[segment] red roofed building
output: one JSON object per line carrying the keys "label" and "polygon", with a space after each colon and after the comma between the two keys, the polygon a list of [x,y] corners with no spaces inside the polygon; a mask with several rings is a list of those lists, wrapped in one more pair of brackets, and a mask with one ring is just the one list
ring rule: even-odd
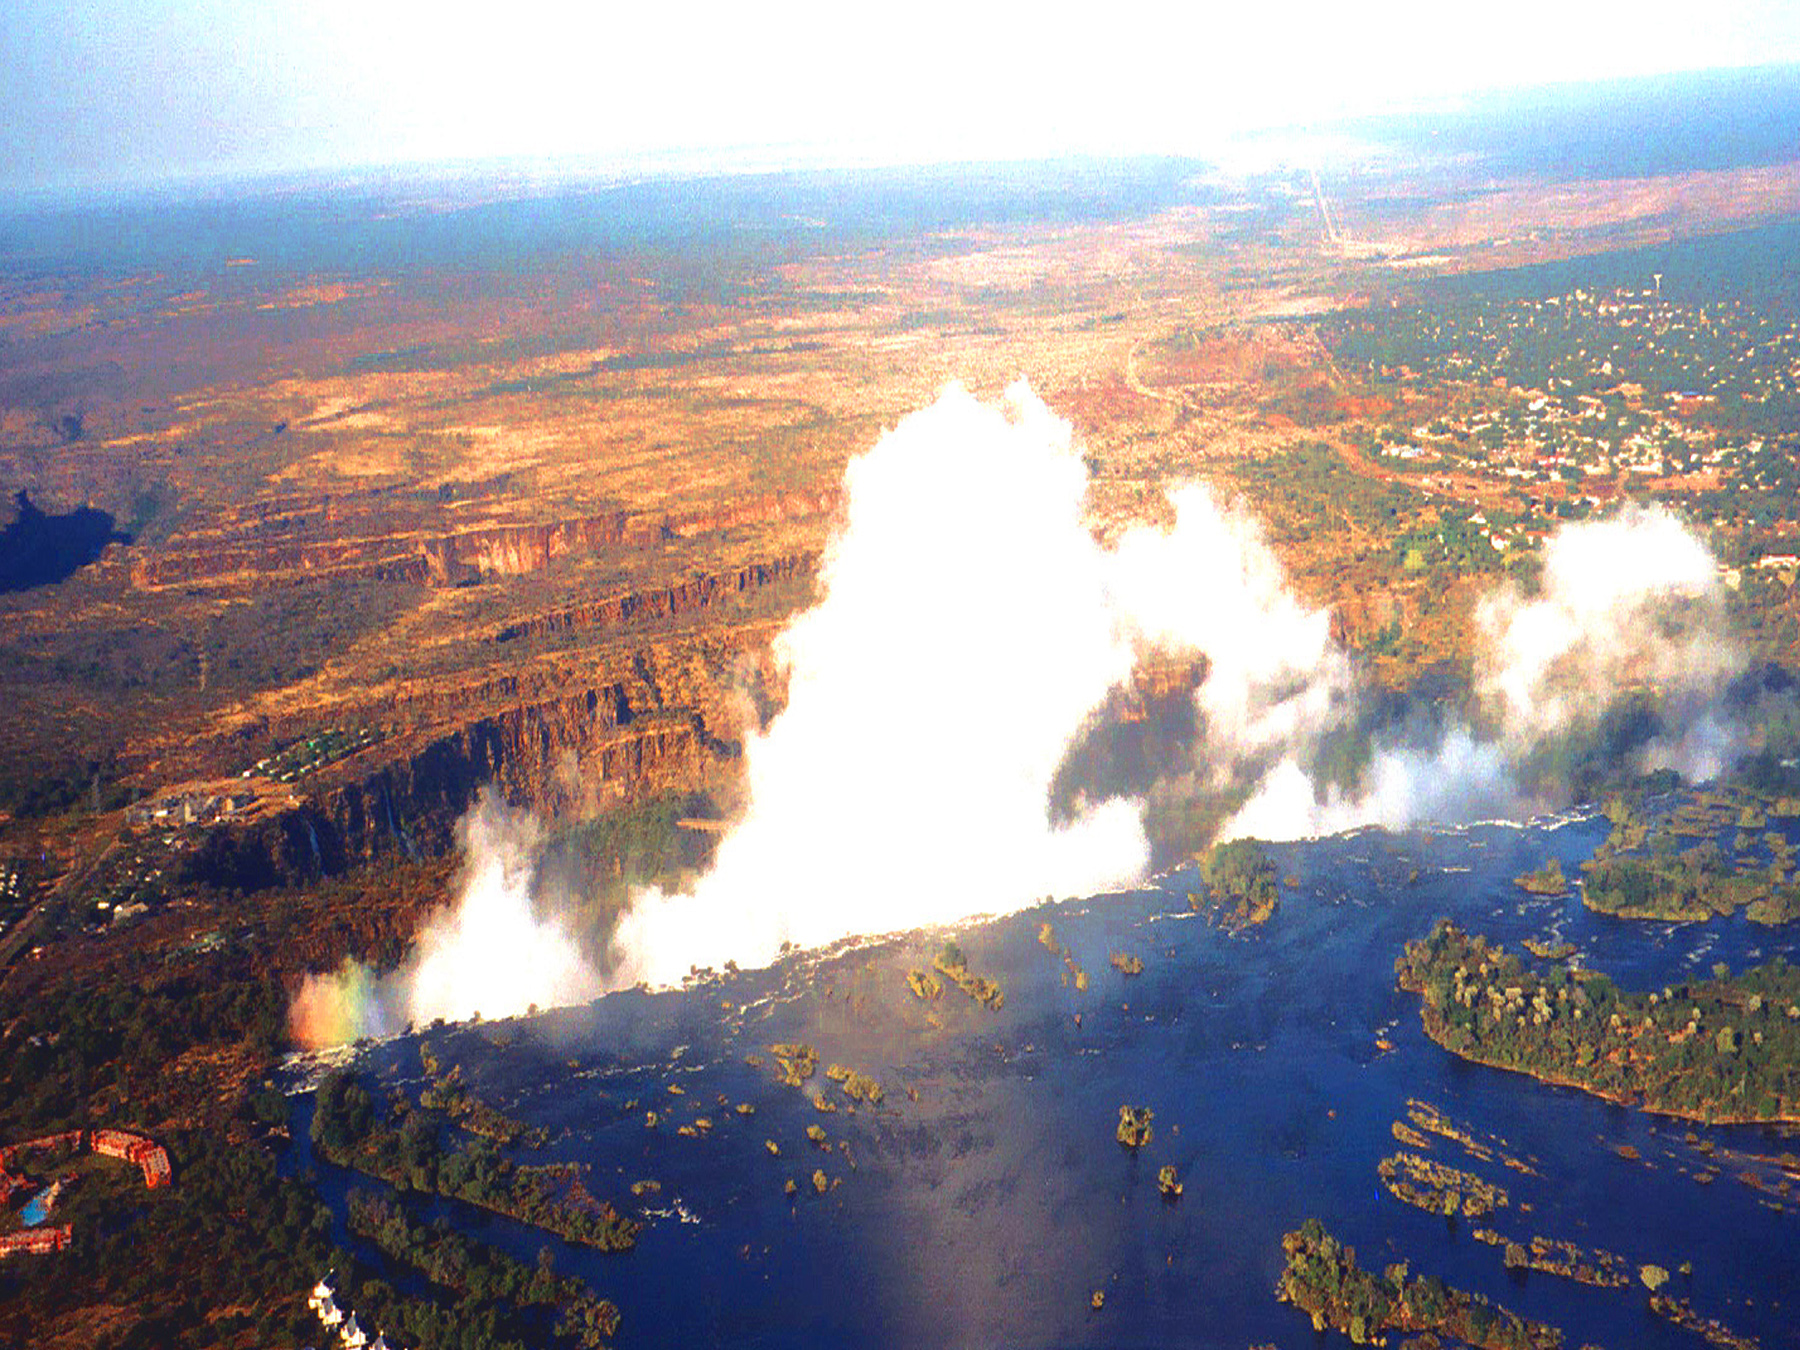
{"label": "red roofed building", "polygon": [[167,1151],[148,1138],[125,1131],[113,1129],[99,1129],[92,1132],[91,1145],[95,1152],[134,1163],[142,1168],[146,1187],[153,1188],[170,1184],[171,1172]]}
{"label": "red roofed building", "polygon": [[67,1246],[71,1238],[71,1227],[66,1225],[29,1229],[0,1236],[0,1258],[17,1253],[39,1253],[60,1250]]}

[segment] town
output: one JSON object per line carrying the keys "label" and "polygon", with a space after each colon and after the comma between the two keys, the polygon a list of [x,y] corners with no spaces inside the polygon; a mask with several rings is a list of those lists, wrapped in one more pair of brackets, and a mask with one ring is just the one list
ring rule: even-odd
{"label": "town", "polygon": [[[1408,311],[1366,311],[1325,324],[1323,335],[1346,370],[1399,397],[1402,408],[1423,405],[1435,411],[1416,423],[1400,418],[1359,430],[1361,445],[1377,464],[1427,489],[1467,477],[1516,490],[1520,501],[1540,503],[1544,517],[1578,518],[1622,496],[1652,494],[1682,507],[1738,544],[1737,561],[1778,566],[1793,550],[1800,415],[1800,323],[1731,297],[1688,304],[1663,296],[1658,276],[1647,289],[1574,290],[1535,298],[1478,298]],[[1517,546],[1521,537],[1485,530],[1495,553]]]}

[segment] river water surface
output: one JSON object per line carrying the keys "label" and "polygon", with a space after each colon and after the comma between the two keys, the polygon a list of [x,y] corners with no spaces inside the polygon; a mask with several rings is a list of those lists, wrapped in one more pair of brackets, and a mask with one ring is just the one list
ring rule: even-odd
{"label": "river water surface", "polygon": [[[549,1240],[562,1270],[581,1275],[622,1308],[621,1346],[730,1344],[760,1346],[1316,1346],[1309,1320],[1274,1300],[1283,1233],[1315,1214],[1375,1269],[1397,1260],[1567,1332],[1568,1346],[1697,1348],[1703,1342],[1651,1315],[1643,1288],[1593,1289],[1540,1273],[1512,1274],[1465,1220],[1429,1215],[1392,1199],[1375,1175],[1415,1097],[1529,1164],[1537,1176],[1478,1160],[1439,1138],[1430,1156],[1506,1187],[1513,1204],[1482,1221],[1520,1242],[1537,1233],[1677,1270],[1669,1291],[1768,1347],[1800,1344],[1800,1205],[1742,1183],[1730,1162],[1711,1186],[1693,1180],[1709,1161],[1683,1138],[1691,1129],[1718,1149],[1769,1154],[1800,1147],[1770,1128],[1689,1126],[1455,1059],[1422,1035],[1415,998],[1394,988],[1393,958],[1443,914],[1518,951],[1522,937],[1564,938],[1626,988],[1658,987],[1725,961],[1735,969],[1795,949],[1795,933],[1733,918],[1683,927],[1617,921],[1517,890],[1510,879],[1557,856],[1571,876],[1607,832],[1603,819],[1398,834],[1376,831],[1268,849],[1288,884],[1269,923],[1234,937],[1190,913],[1191,869],[1126,894],[1056,902],[955,932],[973,970],[1000,981],[1006,1004],[994,1013],[951,988],[927,1005],[907,991],[905,971],[928,965],[944,932],[887,938],[661,994],[629,993],[541,1017],[423,1032],[442,1060],[462,1065],[478,1095],[553,1135],[538,1157],[586,1163],[592,1191],[648,1218],[638,1249],[613,1257]],[[441,1201],[431,1207],[530,1261],[543,1233]],[[361,1065],[384,1081],[418,1090],[418,1037],[365,1049]],[[777,1083],[767,1047],[795,1040],[818,1047],[821,1071],[801,1090]],[[873,1074],[887,1089],[881,1108],[855,1110],[822,1070],[835,1062]],[[1121,1103],[1151,1107],[1155,1138],[1135,1155],[1113,1139]],[[1039,936],[1045,922],[1089,982],[1082,992]],[[1165,1202],[1155,1182],[1160,1165],[1176,1166],[1186,1193]],[[1129,978],[1108,965],[1113,951],[1141,956],[1144,972]],[[810,1101],[822,1088],[842,1109],[822,1114]],[[713,1123],[699,1138],[676,1133],[700,1116]],[[328,1195],[355,1179],[324,1168]],[[645,1178],[662,1189],[637,1200],[628,1187]],[[811,1123],[827,1130],[828,1150],[805,1139]],[[833,1188],[813,1193],[815,1168]]]}

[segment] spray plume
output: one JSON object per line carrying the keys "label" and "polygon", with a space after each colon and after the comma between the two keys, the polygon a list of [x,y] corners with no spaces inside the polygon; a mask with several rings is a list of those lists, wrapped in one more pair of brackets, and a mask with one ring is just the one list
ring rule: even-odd
{"label": "spray plume", "polygon": [[[1466,820],[1561,804],[1544,763],[1559,742],[1589,731],[1616,691],[1635,682],[1657,690],[1664,717],[1635,747],[1641,766],[1715,772],[1735,745],[1719,696],[1742,658],[1726,637],[1713,559],[1673,515],[1633,509],[1610,521],[1567,526],[1548,542],[1539,590],[1497,589],[1478,609],[1474,716],[1420,727],[1361,728],[1355,662],[1331,636],[1328,614],[1297,600],[1255,520],[1194,485],[1173,493],[1173,527],[1131,530],[1110,551],[1095,542],[1084,516],[1086,473],[1063,423],[1021,381],[993,408],[953,384],[846,468],[845,517],[821,567],[822,598],[778,639],[776,657],[788,668],[788,705],[744,750],[748,806],[689,892],[640,891],[609,935],[602,979],[532,890],[532,823],[487,796],[461,827],[466,860],[456,903],[428,924],[407,967],[380,982],[356,966],[311,980],[295,1004],[295,1030],[314,1044],[438,1016],[501,1015],[583,1000],[606,988],[675,984],[695,967],[768,963],[788,941],[804,947],[1014,908],[1046,893],[1089,894],[1139,879],[1151,861],[1144,816],[1164,812],[1188,821],[1183,849],[1213,836],[1306,837],[1364,825]],[[1178,653],[1203,674],[1173,747],[1091,754],[1134,671],[1150,653]],[[1366,740],[1358,773],[1335,781],[1319,769],[1330,741]],[[1156,766],[1143,782],[1083,785],[1088,762]]]}
{"label": "spray plume", "polygon": [[[1301,767],[1308,750],[1337,727],[1329,720],[1305,727],[1227,826],[1225,833],[1279,839],[1310,837],[1375,823],[1390,827],[1524,814],[1567,806],[1572,791],[1571,766],[1583,757],[1626,758],[1637,772],[1670,767],[1692,781],[1713,777],[1730,764],[1743,745],[1743,730],[1724,711],[1725,688],[1744,668],[1744,654],[1729,632],[1719,569],[1706,545],[1666,509],[1629,506],[1612,518],[1565,525],[1546,541],[1541,579],[1533,595],[1509,583],[1488,594],[1476,608],[1475,717],[1409,737],[1375,738],[1364,773],[1351,789],[1317,781]],[[1608,726],[1624,694],[1641,696],[1639,726]]]}
{"label": "spray plume", "polygon": [[474,807],[458,824],[458,842],[464,858],[454,902],[433,914],[418,935],[410,958],[399,970],[380,978],[359,963],[348,961],[336,972],[308,976],[290,1009],[290,1028],[298,1044],[317,1048],[436,1020],[465,1020],[476,1015],[505,1017],[524,1013],[536,1006],[564,1006],[592,999],[602,986],[565,923],[546,911],[545,897],[533,893],[539,829],[530,814],[510,809],[490,790],[484,790]]}
{"label": "spray plume", "polygon": [[673,982],[696,964],[766,963],[786,940],[810,947],[849,934],[891,931],[1012,907],[1052,890],[1089,892],[1132,881],[1144,868],[1148,850],[1134,805],[1116,800],[1079,814],[1059,829],[1047,820],[1048,791],[1069,738],[1133,662],[1107,599],[1105,555],[1084,524],[1086,470],[1071,446],[1070,429],[1019,383],[995,409],[955,386],[885,435],[846,470],[845,521],[821,569],[823,599],[785,631],[776,654],[790,669],[788,707],[746,749],[749,811],[720,844],[715,865],[688,894],[646,893],[624,914],[614,938],[614,984]]}
{"label": "spray plume", "polygon": [[1680,520],[1663,509],[1629,506],[1613,518],[1565,527],[1546,543],[1540,594],[1528,599],[1512,586],[1491,594],[1476,614],[1482,637],[1480,692],[1496,712],[1505,740],[1524,752],[1593,717],[1609,691],[1644,685],[1659,690],[1668,730],[1639,749],[1638,768],[1673,768],[1689,779],[1711,778],[1727,766],[1736,744],[1716,709],[1726,684],[1744,668],[1744,653],[1728,632],[1719,569],[1709,550]]}

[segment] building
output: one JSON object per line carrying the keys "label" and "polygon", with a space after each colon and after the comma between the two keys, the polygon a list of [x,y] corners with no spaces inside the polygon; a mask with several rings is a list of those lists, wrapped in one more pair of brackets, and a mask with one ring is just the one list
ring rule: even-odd
{"label": "building", "polygon": [[139,1165],[142,1170],[146,1187],[153,1189],[170,1184],[172,1176],[168,1155],[162,1147],[146,1137],[115,1129],[101,1129],[93,1132],[91,1146],[95,1152]]}
{"label": "building", "polygon": [[70,1243],[72,1232],[70,1226],[65,1224],[57,1227],[42,1227],[15,1232],[0,1236],[0,1258],[19,1253],[40,1253],[63,1250]]}

